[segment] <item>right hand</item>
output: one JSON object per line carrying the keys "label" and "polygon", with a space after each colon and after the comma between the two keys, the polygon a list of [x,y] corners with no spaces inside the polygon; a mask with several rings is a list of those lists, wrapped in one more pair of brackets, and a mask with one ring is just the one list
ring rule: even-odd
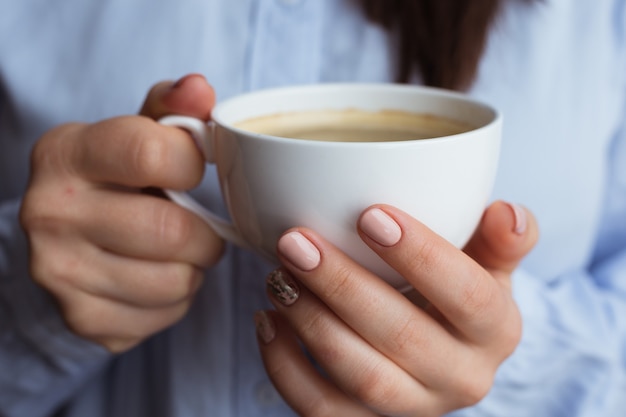
{"label": "right hand", "polygon": [[189,135],[181,129],[159,125],[154,119],[173,113],[209,120],[215,93],[203,77],[190,74],[177,83],[165,82],[155,85],[150,91],[139,116],[118,117],[92,124],[66,124],[48,131],[36,144],[31,156],[31,179],[21,207],[21,222],[29,238],[31,251],[31,273],[34,280],[56,298],[68,325],[75,333],[116,353],[128,350],[149,336],[179,321],[187,311],[202,281],[202,270],[215,264],[223,253],[223,240],[198,217],[167,199],[144,192],[148,188],[191,189],[201,181],[205,163]]}

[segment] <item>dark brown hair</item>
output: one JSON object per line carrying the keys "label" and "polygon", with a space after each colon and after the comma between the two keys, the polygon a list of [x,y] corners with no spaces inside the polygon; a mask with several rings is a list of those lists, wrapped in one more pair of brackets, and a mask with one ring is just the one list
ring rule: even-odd
{"label": "dark brown hair", "polygon": [[407,82],[417,70],[425,85],[461,90],[470,87],[476,75],[480,59],[484,51],[490,29],[504,0],[359,0],[369,19],[396,33],[399,39],[398,47],[399,71],[396,78],[400,82]]}

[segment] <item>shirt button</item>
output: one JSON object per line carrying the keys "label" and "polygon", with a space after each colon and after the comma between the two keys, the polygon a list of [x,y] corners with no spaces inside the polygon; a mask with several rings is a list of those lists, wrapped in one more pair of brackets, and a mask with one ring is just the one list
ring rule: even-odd
{"label": "shirt button", "polygon": [[255,398],[259,405],[266,407],[274,406],[279,404],[282,401],[280,395],[276,390],[274,386],[268,381],[262,381],[257,384],[255,388]]}

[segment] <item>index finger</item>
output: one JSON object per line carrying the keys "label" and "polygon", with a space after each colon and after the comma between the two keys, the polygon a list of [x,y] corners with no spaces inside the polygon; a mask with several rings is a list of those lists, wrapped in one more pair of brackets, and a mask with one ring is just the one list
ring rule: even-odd
{"label": "index finger", "polygon": [[204,170],[204,160],[188,133],[181,129],[163,126],[145,116],[122,116],[91,125],[86,125],[76,138],[73,155],[73,165],[81,176],[93,182],[116,184],[131,187],[155,187],[177,189],[190,189],[196,186],[202,178]]}
{"label": "index finger", "polygon": [[518,322],[517,310],[511,307],[513,303],[509,288],[503,285],[474,260],[423,224],[402,211],[393,207],[380,205],[371,208],[362,215],[359,222],[360,233],[364,241],[401,275],[421,294],[458,330],[469,339],[477,342],[488,341],[505,330],[504,326]]}

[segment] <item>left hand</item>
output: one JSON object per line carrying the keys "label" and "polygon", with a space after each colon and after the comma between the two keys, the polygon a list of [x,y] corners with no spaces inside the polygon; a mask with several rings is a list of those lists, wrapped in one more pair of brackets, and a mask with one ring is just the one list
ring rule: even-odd
{"label": "left hand", "polygon": [[[521,318],[511,292],[510,275],[523,257],[536,243],[538,232],[535,220],[525,209],[497,201],[487,209],[475,234],[462,252],[409,215],[393,207],[378,205],[366,210],[359,220],[359,232],[363,240],[380,256],[403,276],[427,302],[419,307],[410,300],[421,298],[398,292],[382,280],[360,266],[314,232],[303,228],[292,229],[282,236],[278,244],[279,257],[284,266],[268,276],[268,292],[277,311],[256,313],[256,320],[262,357],[269,376],[288,404],[301,416],[407,416],[432,417],[476,403],[489,392],[498,366],[513,352],[521,337]],[[299,343],[303,344],[323,370],[324,376],[304,355]]]}

